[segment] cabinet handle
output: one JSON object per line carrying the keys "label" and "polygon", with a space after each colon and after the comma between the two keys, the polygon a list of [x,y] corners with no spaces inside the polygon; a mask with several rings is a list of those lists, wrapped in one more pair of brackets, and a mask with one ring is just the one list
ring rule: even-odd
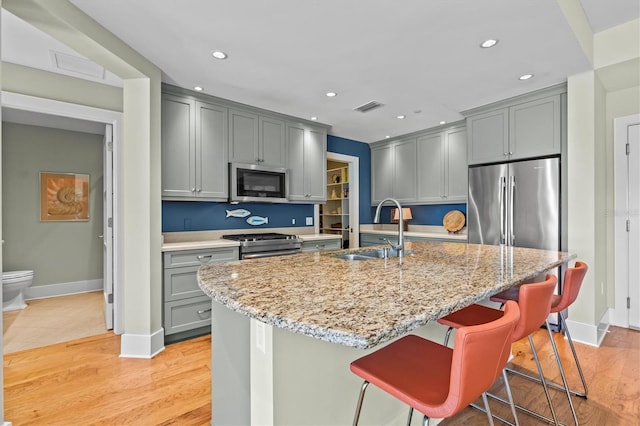
{"label": "cabinet handle", "polygon": [[201,188],[197,188],[196,192],[199,193],[201,192]]}
{"label": "cabinet handle", "polygon": [[191,188],[191,192],[196,192],[196,188]]}
{"label": "cabinet handle", "polygon": [[205,314],[203,313],[211,312],[212,308],[208,308],[208,309],[203,310],[199,310],[196,312],[200,315]]}
{"label": "cabinet handle", "polygon": [[[211,254],[209,255],[199,255],[196,257],[201,263],[205,263],[212,259],[212,255]],[[206,262],[204,262],[202,261],[206,259],[207,259]]]}
{"label": "cabinet handle", "polygon": [[511,151],[510,150],[509,155],[513,155],[513,152]]}
{"label": "cabinet handle", "polygon": [[507,152],[503,152],[503,155],[506,156],[509,154]]}

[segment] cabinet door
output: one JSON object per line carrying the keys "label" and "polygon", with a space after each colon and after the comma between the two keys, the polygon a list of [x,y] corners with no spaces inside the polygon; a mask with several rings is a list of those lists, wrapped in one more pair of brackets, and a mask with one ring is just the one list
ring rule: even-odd
{"label": "cabinet door", "polygon": [[468,190],[468,176],[467,153],[467,133],[465,128],[445,130],[446,152],[446,167],[445,192],[446,202],[466,202]]}
{"label": "cabinet door", "polygon": [[422,202],[441,202],[445,192],[444,183],[445,173],[443,169],[444,162],[443,141],[443,133],[426,135],[417,139],[417,157],[418,161],[417,180],[418,200]]}
{"label": "cabinet door", "polygon": [[290,124],[287,127],[287,167],[289,170],[289,199],[293,201],[307,201],[307,194],[304,182],[304,128]]}
{"label": "cabinet door", "polygon": [[560,94],[549,97],[521,104],[509,108],[510,149],[512,153],[511,159],[531,158],[546,155],[559,154],[561,149],[561,131]]}
{"label": "cabinet door", "polygon": [[289,171],[289,200],[314,203],[326,201],[326,131],[297,124],[289,123],[287,127],[287,167]]}
{"label": "cabinet door", "polygon": [[377,204],[384,199],[392,196],[394,164],[394,154],[392,145],[386,145],[377,147],[371,149],[371,162],[372,204]]}
{"label": "cabinet door", "polygon": [[195,101],[175,96],[162,94],[162,104],[161,102],[162,132],[161,142],[162,148],[161,156],[162,172],[162,197],[194,197],[196,184],[195,179],[195,143],[196,139],[195,130]]}
{"label": "cabinet door", "polygon": [[286,150],[285,127],[285,122],[274,118],[259,116],[260,130],[259,156],[265,164],[280,166],[286,165]]}
{"label": "cabinet door", "polygon": [[304,159],[304,178],[309,200],[316,203],[326,201],[326,132],[318,129],[310,128],[305,132]]}
{"label": "cabinet door", "polygon": [[229,158],[231,162],[257,163],[261,162],[258,146],[258,142],[259,124],[257,115],[243,111],[229,109]]}
{"label": "cabinet door", "polygon": [[473,164],[504,161],[508,159],[509,154],[508,135],[509,117],[507,108],[496,110],[474,116],[467,118],[467,128],[469,132],[468,163]]}
{"label": "cabinet door", "polygon": [[196,171],[196,193],[198,197],[210,199],[224,200],[228,199],[228,165],[227,142],[227,109],[218,105],[197,102],[196,131],[197,144],[196,155],[197,166]]}
{"label": "cabinet door", "polygon": [[411,139],[394,144],[394,162],[393,185],[393,197],[400,202],[411,202],[416,200],[416,139]]}

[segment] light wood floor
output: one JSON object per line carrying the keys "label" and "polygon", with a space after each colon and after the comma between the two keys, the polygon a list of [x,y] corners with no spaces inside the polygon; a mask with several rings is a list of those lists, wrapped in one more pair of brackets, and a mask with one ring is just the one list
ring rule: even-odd
{"label": "light wood floor", "polygon": [[3,349],[5,354],[17,351],[50,345],[104,333],[106,329],[103,311],[103,293],[98,291],[51,298],[32,300],[26,301],[28,305],[26,309],[3,312]]}
{"label": "light wood floor", "polygon": [[[164,351],[151,360],[119,358],[119,338],[109,333],[75,341],[6,355],[4,359],[5,389],[5,416],[16,425],[208,425],[210,420],[210,335],[167,346]],[[602,426],[613,425],[640,425],[640,332],[613,327],[600,348],[576,344],[589,385],[589,399],[574,398],[581,424]],[[516,402],[543,413],[547,410],[543,392],[538,384],[511,376],[511,382]],[[554,361],[545,329],[534,335],[543,366],[549,377],[555,377]],[[443,421],[441,425],[486,424],[486,416],[475,409],[466,409],[455,417]],[[530,370],[535,369],[526,340],[515,343],[513,364]],[[569,425],[573,424],[563,392],[551,390],[560,421]],[[571,355],[565,340],[558,336],[557,340],[564,363],[568,366]],[[519,420],[523,426],[544,424],[522,413]],[[570,382],[575,386],[579,380],[575,370],[567,367]],[[497,403],[492,403],[493,410],[508,415]],[[492,390],[500,395],[504,390],[498,382]],[[354,407],[359,389],[354,389]]]}

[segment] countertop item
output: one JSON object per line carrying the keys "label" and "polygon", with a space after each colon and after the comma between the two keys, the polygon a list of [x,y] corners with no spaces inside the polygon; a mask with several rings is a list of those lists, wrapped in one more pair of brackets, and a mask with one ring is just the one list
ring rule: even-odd
{"label": "countertop item", "polygon": [[457,310],[490,296],[567,262],[576,256],[565,253],[522,248],[440,242],[408,242],[405,248],[414,252],[405,256],[403,265],[399,265],[397,258],[351,261],[337,258],[335,254],[368,251],[371,247],[353,250],[307,253],[289,256],[205,265],[199,269],[198,278],[201,289],[214,300],[232,310],[260,321],[292,332],[343,345],[362,349],[371,348]]}
{"label": "countertop item", "polygon": [[461,211],[457,210],[452,210],[447,212],[443,218],[443,225],[445,229],[449,232],[458,232],[464,227],[465,223],[465,216]]}

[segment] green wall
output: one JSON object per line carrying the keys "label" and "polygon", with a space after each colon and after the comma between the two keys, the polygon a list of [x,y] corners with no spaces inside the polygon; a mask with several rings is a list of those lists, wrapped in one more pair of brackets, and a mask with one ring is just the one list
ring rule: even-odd
{"label": "green wall", "polygon": [[[97,237],[102,234],[102,187],[103,183],[102,146],[102,136],[56,129],[2,122],[2,187],[3,199],[2,208],[3,262],[4,270],[35,270],[33,286],[102,279],[102,240]],[[40,222],[39,175],[40,171],[81,173],[90,175],[90,220],[86,222]]]}

